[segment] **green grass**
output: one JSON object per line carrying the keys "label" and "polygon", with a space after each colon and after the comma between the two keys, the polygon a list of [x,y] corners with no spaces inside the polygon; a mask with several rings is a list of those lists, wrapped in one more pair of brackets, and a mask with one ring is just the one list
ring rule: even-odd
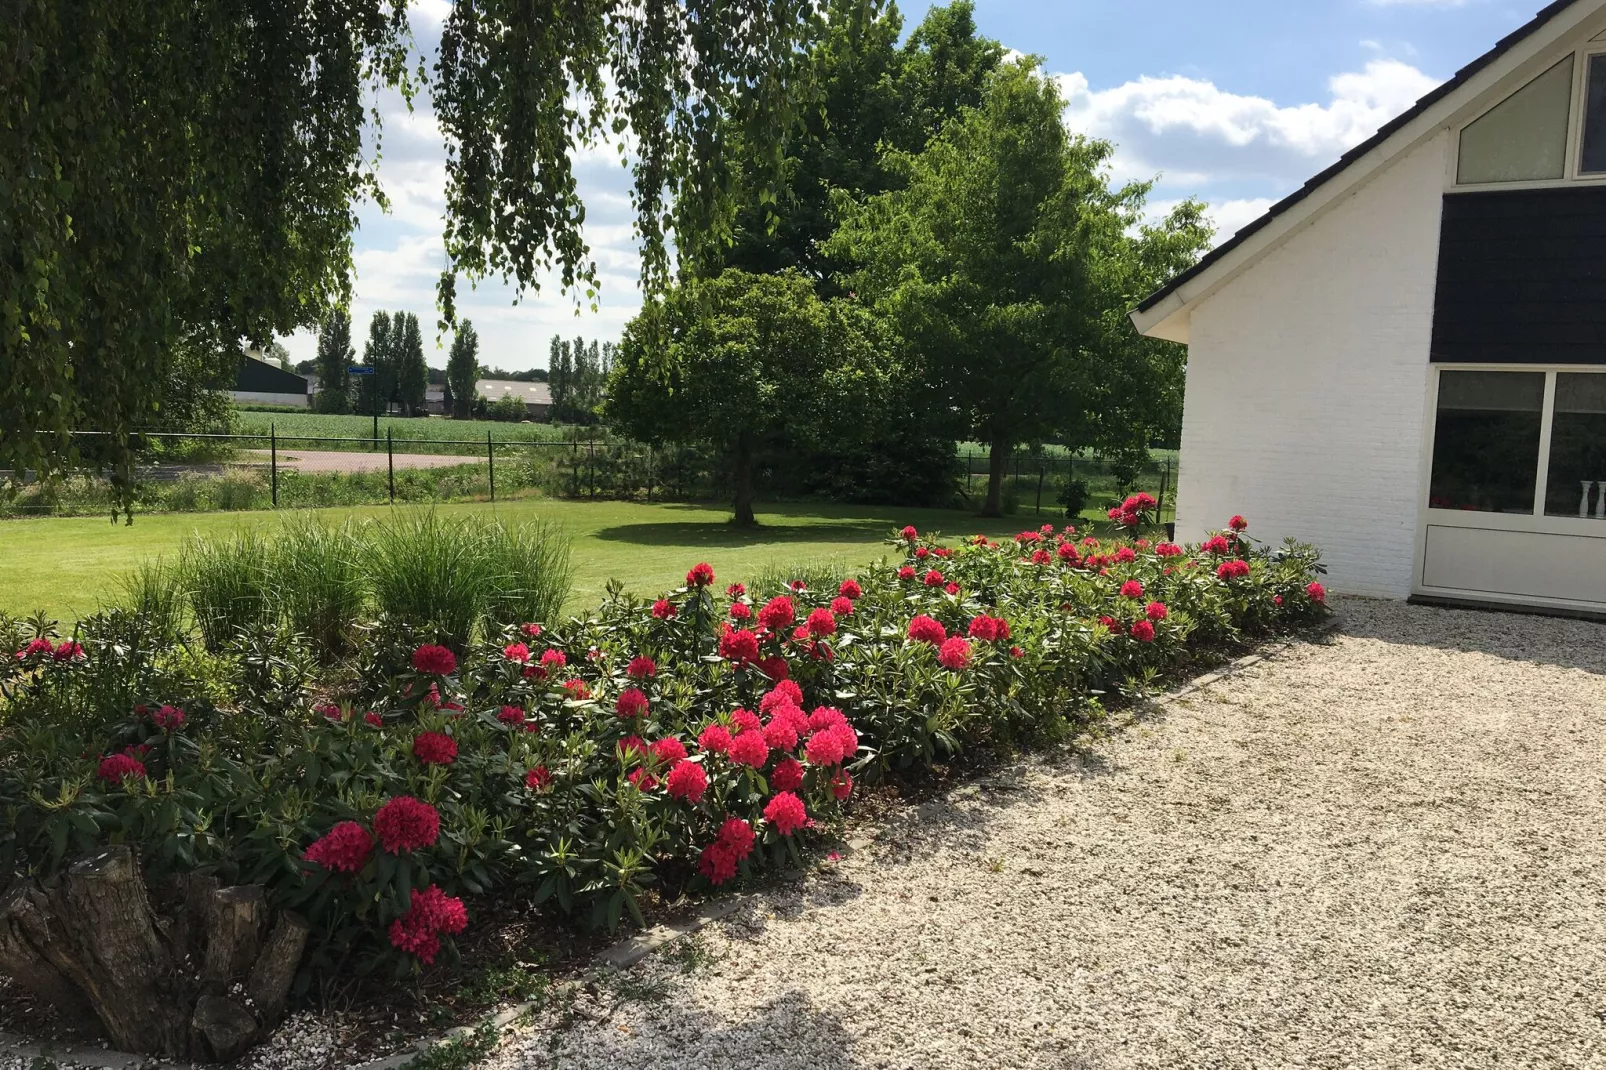
{"label": "green grass", "polygon": [[[1046,512],[1039,518],[1030,511],[1003,521],[981,521],[966,512],[805,504],[776,507],[760,515],[761,528],[749,532],[728,526],[729,509],[719,506],[539,500],[437,506],[440,515],[480,515],[515,522],[540,519],[552,522],[572,535],[575,578],[569,608],[578,609],[599,603],[606,580],[617,577],[629,590],[652,595],[682,583],[686,569],[703,559],[714,565],[720,583],[749,578],[769,567],[834,563],[855,568],[874,561],[886,551],[879,541],[892,527],[907,523],[952,534],[983,532],[996,536],[1057,519]],[[95,518],[51,518],[0,521],[0,611],[21,615],[42,609],[58,619],[72,620],[121,595],[127,575],[142,561],[160,556],[175,560],[192,533],[225,534],[279,525],[285,514],[247,513],[140,515],[130,527]],[[391,513],[387,506],[318,510],[319,517],[336,523],[347,517],[383,517]]]}
{"label": "green grass", "polygon": [[[518,423],[472,420],[459,421],[441,417],[380,417],[379,436],[381,444],[388,429],[395,438],[397,452],[466,452],[483,443],[488,432],[497,442],[569,441],[577,436],[583,441],[597,430],[541,423]],[[363,443],[298,443],[296,436],[331,438],[356,438],[371,441],[374,425],[372,416],[319,414],[308,412],[268,412],[239,410],[239,433],[267,435],[271,426],[279,437],[281,451],[298,445],[306,449],[329,450],[360,450],[370,448]],[[450,440],[464,440],[476,445],[446,449],[432,444]],[[411,440],[424,440],[424,445],[414,445]]]}

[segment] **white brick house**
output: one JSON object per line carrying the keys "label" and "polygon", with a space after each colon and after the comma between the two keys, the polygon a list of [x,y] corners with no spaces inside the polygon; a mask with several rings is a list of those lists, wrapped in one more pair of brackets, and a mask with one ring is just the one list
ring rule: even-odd
{"label": "white brick house", "polygon": [[1360,594],[1606,611],[1606,0],[1560,0],[1132,312],[1141,332],[1189,345],[1178,511],[1179,535],[1192,539],[1244,512],[1261,540],[1295,537],[1321,546],[1336,590]]}

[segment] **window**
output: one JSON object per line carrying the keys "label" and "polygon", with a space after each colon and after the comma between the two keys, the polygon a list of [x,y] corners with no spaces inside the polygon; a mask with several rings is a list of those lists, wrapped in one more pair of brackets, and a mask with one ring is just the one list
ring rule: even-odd
{"label": "window", "polygon": [[[1463,129],[1461,135],[1457,182],[1467,184],[1562,179],[1565,173],[1573,78],[1573,59],[1570,55]],[[1601,155],[1606,156],[1606,130],[1602,133]]]}
{"label": "window", "polygon": [[1588,517],[1606,519],[1606,373],[1557,373],[1545,505],[1545,515]]}
{"label": "window", "polygon": [[1544,372],[1446,371],[1440,373],[1429,503],[1433,508],[1532,515],[1536,489],[1546,377]]}
{"label": "window", "polygon": [[1585,107],[1580,166],[1580,172],[1585,174],[1606,172],[1606,55],[1594,55],[1589,58],[1584,103]]}

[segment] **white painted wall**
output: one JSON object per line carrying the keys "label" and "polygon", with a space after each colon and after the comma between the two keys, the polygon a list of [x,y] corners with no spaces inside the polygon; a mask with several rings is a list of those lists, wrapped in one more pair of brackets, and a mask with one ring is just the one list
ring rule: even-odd
{"label": "white painted wall", "polygon": [[1330,570],[1331,586],[1342,592],[1404,598],[1411,590],[1441,209],[1450,136],[1442,133],[1403,157],[1206,299],[1192,313],[1178,501],[1178,536],[1192,541],[1242,512],[1255,538],[1277,544],[1287,535],[1319,545]]}
{"label": "white painted wall", "polygon": [[310,395],[300,394],[236,390],[230,392],[234,402],[248,404],[266,404],[287,406],[310,407]]}

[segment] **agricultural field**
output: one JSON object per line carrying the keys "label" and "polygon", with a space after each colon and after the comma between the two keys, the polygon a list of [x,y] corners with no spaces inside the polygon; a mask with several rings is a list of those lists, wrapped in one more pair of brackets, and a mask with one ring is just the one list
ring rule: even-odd
{"label": "agricultural field", "polygon": [[[540,423],[515,423],[479,420],[455,420],[442,417],[381,417],[378,422],[381,444],[388,430],[394,438],[398,452],[480,452],[487,433],[497,442],[525,442],[584,441],[601,433],[599,429]],[[324,414],[310,412],[241,410],[238,414],[241,434],[266,435],[273,429],[283,445],[295,447],[298,437],[352,439],[363,441],[318,443],[318,450],[361,450],[371,448],[374,426],[373,416]],[[463,446],[450,446],[453,441],[470,443]]]}

